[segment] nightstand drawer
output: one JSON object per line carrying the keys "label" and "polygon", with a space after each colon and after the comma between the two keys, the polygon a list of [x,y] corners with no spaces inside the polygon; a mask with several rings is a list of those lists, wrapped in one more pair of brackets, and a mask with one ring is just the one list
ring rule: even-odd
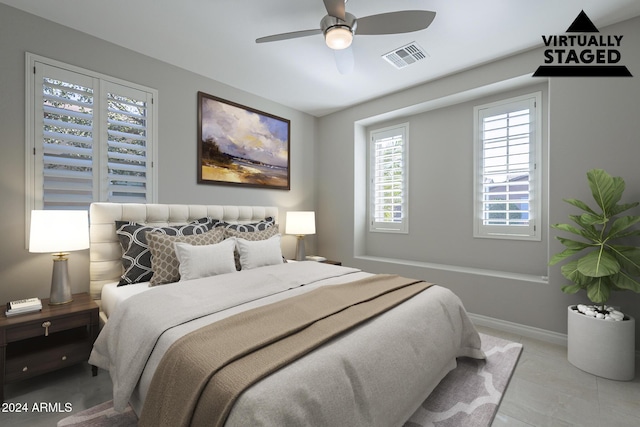
{"label": "nightstand drawer", "polygon": [[20,357],[12,358],[8,358],[6,362],[5,382],[12,382],[24,379],[75,364],[88,359],[90,351],[90,343],[88,339],[86,342],[74,342],[59,346],[50,348],[40,352],[27,354]]}
{"label": "nightstand drawer", "polygon": [[75,328],[86,326],[91,323],[91,313],[87,312],[63,317],[44,318],[35,322],[31,322],[6,329],[6,338],[7,342],[13,342],[35,337],[45,336],[46,330],[46,322],[49,322],[48,333],[50,334]]}

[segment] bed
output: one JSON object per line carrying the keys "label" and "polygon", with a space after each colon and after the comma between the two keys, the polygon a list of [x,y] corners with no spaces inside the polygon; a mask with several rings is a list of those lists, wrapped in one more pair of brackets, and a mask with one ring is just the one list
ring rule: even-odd
{"label": "bed", "polygon": [[[280,252],[278,208],[255,206],[182,205],[93,203],[90,210],[90,293],[100,304],[103,327],[91,353],[90,364],[109,370],[114,386],[114,409],[123,411],[129,403],[140,418],[140,425],[297,426],[301,425],[402,426],[448,372],[456,367],[456,357],[484,358],[479,337],[457,296],[443,287],[392,275],[375,275],[358,269],[314,262],[284,262]],[[208,235],[220,228],[227,230],[222,243],[173,243],[180,262],[181,281],[156,284],[146,281],[117,286],[129,270],[123,263],[122,235],[115,232],[124,223],[156,228],[212,226],[208,220],[216,224],[200,235]],[[312,312],[323,305],[326,295],[342,292],[352,298],[351,289],[387,288],[393,281],[394,291],[365,296],[358,294],[354,303],[343,308],[327,308],[335,318],[319,313],[317,318],[295,320],[305,327],[283,326],[287,333],[273,330],[281,321],[256,319],[255,312],[298,313],[290,304],[310,304]],[[227,384],[216,390],[218,378],[202,380],[204,365],[217,363],[217,357],[229,357],[235,363],[256,355],[258,376],[246,380],[246,385],[226,401]],[[303,332],[312,335],[315,327],[322,336],[287,358],[285,363],[266,361],[261,354],[277,352],[268,346],[254,351],[252,343],[272,334],[292,342]],[[201,253],[220,255],[224,244],[224,268],[215,274],[192,275],[191,269]],[[363,314],[367,305],[403,292],[407,293],[370,315]],[[227,255],[230,238],[235,249],[234,270],[229,272]],[[248,365],[240,364],[236,369],[244,382]],[[224,353],[237,346],[244,352],[241,356]],[[337,330],[329,332],[321,322],[333,322]],[[216,367],[210,368],[225,373],[230,366]],[[361,316],[346,330],[352,316]],[[157,273],[160,278],[165,273],[158,264]],[[171,241],[190,238],[161,237]],[[184,249],[189,257],[179,256]]]}

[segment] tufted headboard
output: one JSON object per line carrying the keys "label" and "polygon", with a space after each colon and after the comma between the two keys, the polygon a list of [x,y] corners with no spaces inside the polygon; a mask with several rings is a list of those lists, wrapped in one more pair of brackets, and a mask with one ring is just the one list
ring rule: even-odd
{"label": "tufted headboard", "polygon": [[231,223],[237,223],[242,224],[254,222],[272,216],[278,224],[278,208],[270,206],[233,206],[211,205],[156,204],[106,203],[101,202],[91,204],[89,213],[90,231],[90,293],[93,299],[99,299],[103,285],[110,282],[118,281],[123,271],[121,262],[122,250],[116,232],[115,221],[131,221],[156,226],[163,226],[187,223],[206,216]]}

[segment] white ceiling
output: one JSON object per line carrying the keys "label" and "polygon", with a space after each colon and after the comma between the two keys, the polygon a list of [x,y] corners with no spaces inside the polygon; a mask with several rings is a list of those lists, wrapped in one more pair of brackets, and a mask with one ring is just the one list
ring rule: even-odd
{"label": "white ceiling", "polygon": [[[348,0],[346,10],[358,17],[393,11],[423,9],[438,12],[433,22],[427,30],[399,35],[375,36],[356,35],[354,42],[355,70],[346,76],[337,72],[332,51],[325,45],[321,35],[256,45],[255,38],[279,33],[318,28],[320,20],[326,13],[322,0],[183,0],[179,2],[163,0],[55,0],[0,0],[1,2],[257,95],[316,116],[321,116],[349,106],[506,56],[542,45],[541,35],[562,34],[583,9],[598,28],[640,15],[640,1],[636,0],[366,0]],[[430,57],[398,71],[380,56],[414,41],[427,51]]]}

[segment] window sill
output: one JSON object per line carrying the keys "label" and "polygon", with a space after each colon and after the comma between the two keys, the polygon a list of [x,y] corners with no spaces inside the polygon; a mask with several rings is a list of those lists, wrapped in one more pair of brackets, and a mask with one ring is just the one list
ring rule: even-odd
{"label": "window sill", "polygon": [[485,269],[467,267],[445,264],[433,263],[392,258],[362,255],[353,257],[357,260],[380,262],[439,270],[491,277],[515,280],[529,282],[533,283],[548,284],[548,276],[542,276]]}

